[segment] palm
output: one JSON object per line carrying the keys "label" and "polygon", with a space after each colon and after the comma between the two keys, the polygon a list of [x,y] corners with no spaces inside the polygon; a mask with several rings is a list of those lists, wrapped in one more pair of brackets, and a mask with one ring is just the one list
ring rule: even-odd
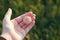
{"label": "palm", "polygon": [[[19,40],[22,37],[22,40],[23,38],[30,30],[33,26],[35,24],[35,15],[32,12],[28,12],[16,18],[11,20],[10,19],[12,14],[12,9],[10,7],[5,15],[4,19],[3,19],[3,33],[7,32],[10,33],[13,38],[13,40],[16,39],[16,40]],[[31,22],[26,24],[26,23],[23,23],[26,22],[26,20],[23,22],[23,20],[26,16],[30,16],[31,17],[32,21]],[[27,22],[29,22],[28,20]],[[19,36],[19,34],[21,35]],[[20,36],[22,36],[20,37]]]}
{"label": "palm", "polygon": [[[29,12],[27,13],[22,15],[12,20],[13,25],[14,23],[14,27],[17,33],[18,32],[19,32],[23,34],[24,36],[27,32],[28,34],[28,31],[32,28],[35,23],[35,15]],[[32,22],[28,24],[26,24],[23,22],[23,18],[26,16],[31,16],[32,20]]]}

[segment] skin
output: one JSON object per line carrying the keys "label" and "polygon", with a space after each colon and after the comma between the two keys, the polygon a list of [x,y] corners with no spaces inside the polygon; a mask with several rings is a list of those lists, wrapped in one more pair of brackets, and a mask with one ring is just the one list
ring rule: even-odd
{"label": "skin", "polygon": [[30,16],[25,16],[27,17],[24,17],[23,22],[26,24],[32,23],[30,22],[32,21]]}
{"label": "skin", "polygon": [[[15,18],[11,20],[12,10],[10,7],[5,15],[5,16],[3,20],[3,31],[1,36],[7,39],[8,40],[23,40],[23,39],[25,36],[31,29],[34,25],[35,23],[35,14],[31,13],[33,12],[28,12],[22,15]],[[26,23],[23,22],[24,17],[26,17],[27,16],[31,17],[31,21],[32,19],[31,23],[26,24]]]}

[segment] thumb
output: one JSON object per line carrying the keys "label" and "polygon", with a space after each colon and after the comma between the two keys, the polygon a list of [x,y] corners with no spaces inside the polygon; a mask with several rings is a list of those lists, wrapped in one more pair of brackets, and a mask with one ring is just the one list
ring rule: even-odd
{"label": "thumb", "polygon": [[12,14],[12,10],[13,9],[9,8],[5,15],[4,20],[10,21],[10,19]]}

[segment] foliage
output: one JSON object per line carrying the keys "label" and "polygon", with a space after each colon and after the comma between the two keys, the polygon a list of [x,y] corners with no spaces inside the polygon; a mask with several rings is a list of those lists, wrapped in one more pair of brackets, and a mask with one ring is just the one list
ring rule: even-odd
{"label": "foliage", "polygon": [[0,34],[2,30],[2,22],[4,15],[6,12],[8,8],[12,8],[13,12],[12,19],[26,12],[31,11],[35,14],[36,14],[36,23],[32,30],[29,32],[29,35],[28,33],[24,40],[60,40],[60,0],[0,0]]}

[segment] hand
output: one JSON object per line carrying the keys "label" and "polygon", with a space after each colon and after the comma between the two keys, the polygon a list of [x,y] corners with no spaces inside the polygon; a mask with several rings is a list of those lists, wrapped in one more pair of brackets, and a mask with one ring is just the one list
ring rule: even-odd
{"label": "hand", "polygon": [[[12,9],[9,8],[3,20],[3,31],[2,36],[4,37],[5,34],[7,34],[13,39],[10,40],[19,40],[24,38],[25,36],[31,29],[34,25],[35,23],[35,14],[31,13],[33,12],[28,12],[18,17],[11,20],[10,21],[12,13]],[[24,21],[23,21],[26,16],[32,17],[31,18],[32,21],[29,23],[24,23]],[[10,35],[11,35],[12,36],[10,36]]]}

